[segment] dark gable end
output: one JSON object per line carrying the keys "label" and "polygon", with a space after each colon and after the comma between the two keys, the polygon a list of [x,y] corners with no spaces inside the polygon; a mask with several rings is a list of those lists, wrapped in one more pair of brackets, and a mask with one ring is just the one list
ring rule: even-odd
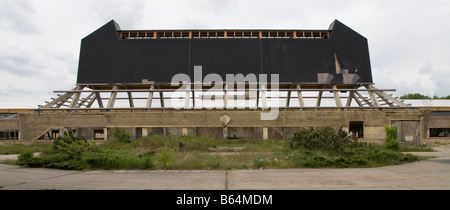
{"label": "dark gable end", "polygon": [[77,84],[91,84],[140,83],[144,80],[153,81],[157,83],[170,83],[172,78],[175,74],[182,73],[189,75],[193,81],[194,65],[202,65],[203,77],[210,73],[217,73],[225,80],[227,74],[267,74],[269,79],[271,74],[280,74],[279,83],[329,83],[333,84],[362,83],[372,83],[372,78],[367,39],[340,22],[336,20],[329,26],[330,36],[324,39],[310,38],[226,38],[176,38],[154,39],[121,39],[119,35],[121,30],[118,24],[112,20],[89,35],[82,39],[81,46],[78,73]]}

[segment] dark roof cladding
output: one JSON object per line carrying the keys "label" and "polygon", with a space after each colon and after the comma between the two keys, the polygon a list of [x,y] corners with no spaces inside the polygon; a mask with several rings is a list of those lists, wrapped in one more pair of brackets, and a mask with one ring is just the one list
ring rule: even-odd
{"label": "dark roof cladding", "polygon": [[83,39],[81,43],[77,84],[114,84],[141,83],[145,80],[152,81],[156,84],[161,83],[170,83],[174,75],[180,73],[188,74],[193,80],[194,66],[201,64],[204,76],[210,73],[217,73],[225,80],[227,74],[267,74],[270,80],[270,74],[279,74],[279,83],[345,84],[366,83],[372,83],[372,77],[367,39],[340,22],[336,19],[327,30],[169,30],[123,31],[116,22],[112,20]]}

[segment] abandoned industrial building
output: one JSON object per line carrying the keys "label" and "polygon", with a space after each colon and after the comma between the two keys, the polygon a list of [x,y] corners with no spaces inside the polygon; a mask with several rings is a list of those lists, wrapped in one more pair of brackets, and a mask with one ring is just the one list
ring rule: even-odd
{"label": "abandoned industrial building", "polygon": [[187,135],[210,136],[217,138],[264,139],[287,139],[303,127],[314,128],[326,126],[345,130],[362,140],[372,142],[382,141],[385,135],[384,126],[397,126],[399,141],[407,145],[416,145],[431,141],[450,141],[450,105],[436,106],[410,104],[393,96],[394,89],[377,89],[373,81],[367,39],[337,20],[333,21],[328,29],[318,30],[257,30],[235,30],[231,29],[215,30],[121,30],[118,24],[112,20],[81,40],[77,82],[72,90],[55,90],[56,97],[34,108],[22,109],[16,107],[0,108],[0,142],[29,142],[53,140],[68,130],[88,140],[106,140],[111,134],[111,130],[116,127],[123,127],[135,138],[150,135]]}

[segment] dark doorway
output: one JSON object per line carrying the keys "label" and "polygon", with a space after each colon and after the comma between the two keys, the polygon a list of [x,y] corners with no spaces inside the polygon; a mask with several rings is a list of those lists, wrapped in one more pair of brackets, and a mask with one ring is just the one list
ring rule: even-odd
{"label": "dark doorway", "polygon": [[349,127],[349,133],[350,135],[354,135],[358,138],[364,138],[363,126],[363,122],[361,121],[351,121]]}

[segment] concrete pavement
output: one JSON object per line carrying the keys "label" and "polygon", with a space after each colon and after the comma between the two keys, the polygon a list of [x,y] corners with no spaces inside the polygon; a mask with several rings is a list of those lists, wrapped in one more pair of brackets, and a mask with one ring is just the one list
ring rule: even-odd
{"label": "concrete pavement", "polygon": [[450,190],[450,146],[442,146],[437,148],[438,152],[426,153],[417,153],[423,155],[431,155],[437,157],[414,163],[376,168],[325,169],[284,169],[262,170],[139,170],[86,171],[88,172],[37,168],[24,168],[10,165],[0,164],[0,190],[36,190],[40,189],[93,190],[140,190],[144,189],[157,190],[220,190],[229,189],[233,190],[248,189],[256,190],[313,189],[354,189],[395,190],[414,189],[423,190],[427,189],[438,190]]}

